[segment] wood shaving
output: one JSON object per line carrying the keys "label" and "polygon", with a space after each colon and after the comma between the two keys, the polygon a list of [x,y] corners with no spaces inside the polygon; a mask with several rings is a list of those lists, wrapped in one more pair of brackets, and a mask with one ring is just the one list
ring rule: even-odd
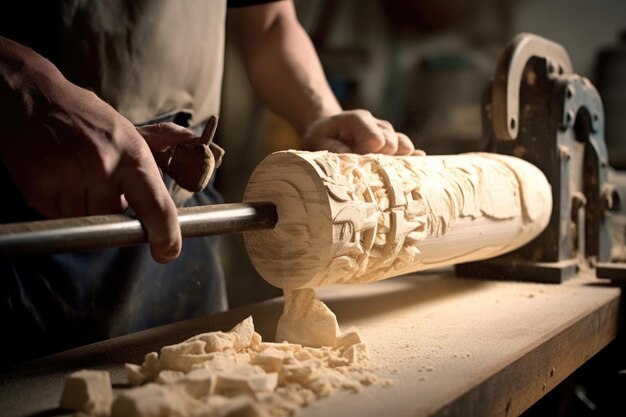
{"label": "wood shaving", "polygon": [[[263,342],[261,337],[254,329],[252,317],[248,317],[228,332],[213,332],[200,334],[177,344],[163,347],[159,352],[148,352],[142,365],[126,364],[127,380],[136,387],[121,390],[101,416],[123,417],[150,417],[173,416],[181,417],[268,416],[282,417],[295,415],[300,409],[322,398],[342,392],[357,393],[367,386],[379,383],[386,386],[371,370],[367,347],[357,329],[352,328],[341,334],[334,318],[337,333],[332,340],[334,345],[314,347],[288,342]],[[314,295],[309,301],[325,307]],[[319,345],[315,338],[308,338],[313,344]],[[85,413],[93,415],[88,409],[81,409]]]}

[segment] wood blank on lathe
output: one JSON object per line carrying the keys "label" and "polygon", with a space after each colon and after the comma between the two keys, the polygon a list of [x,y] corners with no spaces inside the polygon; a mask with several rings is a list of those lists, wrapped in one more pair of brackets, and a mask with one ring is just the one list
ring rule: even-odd
{"label": "wood blank on lathe", "polygon": [[552,207],[551,188],[542,172],[530,163],[514,157],[485,153],[438,156],[403,156],[339,154],[324,152],[283,151],[272,154],[259,164],[250,178],[244,197],[245,202],[269,201],[275,203],[280,217],[275,229],[245,233],[245,241],[251,261],[262,277],[272,284],[283,289],[313,288],[336,283],[358,283],[374,281],[411,272],[498,256],[524,245],[540,234],[548,224]]}

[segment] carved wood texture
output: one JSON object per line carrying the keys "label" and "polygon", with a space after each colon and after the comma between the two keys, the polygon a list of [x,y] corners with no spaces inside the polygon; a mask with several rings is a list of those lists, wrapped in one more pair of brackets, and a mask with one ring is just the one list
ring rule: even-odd
{"label": "carved wood texture", "polygon": [[285,151],[272,154],[259,165],[251,177],[244,198],[245,202],[272,201],[278,206],[279,220],[275,230],[246,233],[245,238],[249,254],[255,267],[268,282],[285,289],[312,288],[335,283],[368,282],[425,269],[492,257],[514,250],[536,237],[548,225],[552,204],[550,187],[544,175],[534,166],[520,159],[503,155],[480,153],[440,156],[416,156],[398,157],[375,154],[363,155],[316,152]]}

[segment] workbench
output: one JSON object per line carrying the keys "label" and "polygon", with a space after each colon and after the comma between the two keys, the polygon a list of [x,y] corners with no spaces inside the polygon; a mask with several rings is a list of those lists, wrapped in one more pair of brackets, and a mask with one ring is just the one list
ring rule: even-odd
{"label": "workbench", "polygon": [[[455,277],[451,269],[390,279],[370,284],[328,287],[318,290],[319,295],[337,315],[342,329],[355,325],[367,341],[377,374],[392,381],[390,386],[376,385],[367,387],[358,394],[346,393],[323,399],[302,410],[300,416],[444,416],[459,415],[470,416],[517,415],[529,407],[615,338],[619,329],[620,290],[583,273],[561,285],[476,280]],[[0,408],[3,416],[58,416],[64,413],[56,408],[66,376],[71,372],[82,369],[105,369],[111,372],[114,388],[125,387],[126,380],[123,366],[125,362],[142,363],[144,354],[203,332],[229,329],[249,315],[253,316],[256,328],[265,340],[273,339],[276,324],[282,308],[282,299],[278,298],[223,313],[148,330],[75,349],[23,364],[3,373],[0,380]]]}

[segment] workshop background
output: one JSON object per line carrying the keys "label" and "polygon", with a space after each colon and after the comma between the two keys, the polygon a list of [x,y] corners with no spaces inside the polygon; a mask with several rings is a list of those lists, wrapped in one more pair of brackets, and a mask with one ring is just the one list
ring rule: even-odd
{"label": "workshop background", "polygon": [[[562,44],[570,55],[575,72],[591,79],[603,98],[606,118],[606,137],[612,167],[626,170],[626,139],[618,132],[626,132],[626,1],[620,0],[451,0],[295,0],[298,17],[313,40],[332,88],[345,109],[366,108],[376,116],[391,121],[396,129],[407,134],[419,148],[431,155],[483,150],[480,108],[481,96],[495,68],[496,62],[506,43],[518,32],[532,32]],[[247,180],[255,166],[270,152],[298,147],[298,137],[288,124],[264,108],[255,98],[250,86],[233,36],[227,36],[225,71],[221,117],[217,140],[226,150],[226,156],[215,180],[227,203],[241,201]],[[236,307],[280,295],[280,291],[259,277],[251,265],[241,235],[223,237],[223,253],[230,307]]]}
{"label": "workshop background", "polygon": [[[588,77],[599,91],[604,104],[605,134],[611,167],[609,180],[626,191],[626,0],[294,0],[300,20],[313,40],[332,88],[344,109],[366,108],[376,116],[391,121],[396,129],[407,134],[418,148],[432,155],[484,150],[481,116],[481,99],[505,44],[518,32],[530,32],[552,40],[563,46],[570,56],[575,73]],[[233,36],[227,36],[224,85],[220,127],[217,140],[227,151],[223,166],[218,170],[217,185],[228,203],[241,201],[247,180],[255,166],[270,152],[298,147],[298,137],[288,124],[261,106],[252,93]],[[623,336],[601,351],[524,413],[523,417],[562,417],[623,416],[626,411],[623,395],[626,390],[626,343]],[[250,262],[241,236],[223,236],[223,255],[230,307],[236,307],[281,295],[281,291],[271,286],[257,274]],[[611,214],[614,259],[626,260],[626,201],[624,197],[619,214]]]}

